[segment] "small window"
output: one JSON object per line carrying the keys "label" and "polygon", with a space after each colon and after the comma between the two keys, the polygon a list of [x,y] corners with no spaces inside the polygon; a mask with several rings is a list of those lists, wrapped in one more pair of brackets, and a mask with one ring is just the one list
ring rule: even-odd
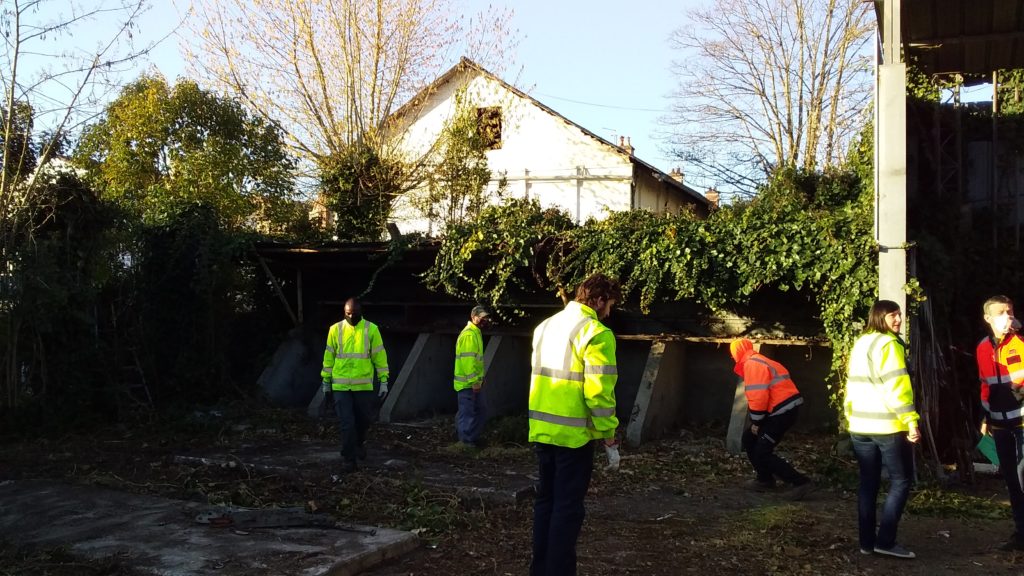
{"label": "small window", "polygon": [[484,147],[488,150],[500,149],[502,144],[502,128],[501,107],[485,107],[483,108],[477,108],[477,124],[479,133],[482,137]]}

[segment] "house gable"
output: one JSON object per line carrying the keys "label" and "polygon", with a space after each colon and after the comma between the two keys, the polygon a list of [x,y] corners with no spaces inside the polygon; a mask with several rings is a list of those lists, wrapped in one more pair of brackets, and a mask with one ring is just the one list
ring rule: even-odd
{"label": "house gable", "polygon": [[[537,199],[542,207],[555,207],[565,210],[578,222],[603,218],[608,212],[640,208],[658,211],[677,210],[685,204],[694,204],[706,210],[706,201],[699,195],[675,182],[664,182],[668,176],[632,156],[631,149],[615,145],[576,124],[466,59],[443,76],[395,114],[391,133],[398,135],[408,159],[423,157],[435,144],[446,124],[455,114],[459,101],[477,109],[477,113],[500,125],[500,142],[485,154],[493,177],[489,190],[495,193],[502,178],[507,184],[506,196]],[[399,199],[392,215],[402,230],[438,233],[410,204]]]}

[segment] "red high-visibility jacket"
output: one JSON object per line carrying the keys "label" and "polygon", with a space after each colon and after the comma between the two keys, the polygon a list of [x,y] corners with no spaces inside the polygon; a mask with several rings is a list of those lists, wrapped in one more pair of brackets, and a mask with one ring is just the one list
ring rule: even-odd
{"label": "red high-visibility jacket", "polygon": [[976,359],[981,387],[980,392],[982,404],[988,414],[989,425],[999,428],[1022,426],[1021,409],[1021,402],[1016,396],[1021,394],[1024,383],[1024,343],[1018,335],[1013,334],[996,343],[992,336],[987,336],[978,343],[976,351]]}
{"label": "red high-visibility jacket", "polygon": [[746,397],[748,401],[750,417],[753,423],[757,424],[765,418],[786,412],[802,404],[803,400],[787,369],[783,365],[760,354],[747,350],[738,359],[734,370],[743,380]]}

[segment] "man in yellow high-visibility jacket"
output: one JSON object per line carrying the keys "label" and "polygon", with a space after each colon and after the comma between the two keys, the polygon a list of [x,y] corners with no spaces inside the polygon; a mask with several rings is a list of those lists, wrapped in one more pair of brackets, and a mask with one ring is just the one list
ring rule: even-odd
{"label": "man in yellow high-visibility jacket", "polygon": [[341,472],[346,473],[356,471],[356,460],[365,458],[365,436],[371,422],[374,399],[374,375],[380,382],[378,397],[382,398],[387,394],[389,372],[386,354],[378,327],[362,317],[361,303],[353,298],[346,301],[344,308],[345,319],[329,328],[321,375],[324,393],[332,396],[338,420],[342,446],[341,453],[343,462]]}
{"label": "man in yellow high-visibility jacket", "polygon": [[533,334],[532,373],[529,397],[529,441],[534,442],[539,464],[539,473],[534,510],[532,576],[571,576],[576,574],[576,544],[585,515],[584,498],[588,489],[593,465],[595,440],[602,441],[608,451],[610,467],[617,467],[619,458],[615,434],[618,424],[614,386],[617,381],[616,346],[614,334],[602,323],[622,296],[618,281],[599,273],[588,277],[577,289],[574,301],[539,325]]}
{"label": "man in yellow high-visibility jacket", "polygon": [[471,311],[469,321],[457,339],[453,386],[458,398],[458,409],[456,419],[456,426],[459,443],[478,448],[485,417],[481,399],[481,392],[484,381],[484,351],[482,331],[490,325],[490,313],[484,306],[475,306]]}

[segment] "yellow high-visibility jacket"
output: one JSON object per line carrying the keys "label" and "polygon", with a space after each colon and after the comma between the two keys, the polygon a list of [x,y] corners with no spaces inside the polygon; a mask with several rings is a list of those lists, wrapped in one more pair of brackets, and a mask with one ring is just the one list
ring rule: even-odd
{"label": "yellow high-visibility jacket", "polygon": [[908,431],[910,424],[919,421],[919,416],[915,409],[913,392],[905,358],[905,344],[893,333],[868,333],[858,338],[851,352],[848,375],[845,391],[844,410],[850,432],[862,434],[888,434]]}
{"label": "yellow high-visibility jacket", "polygon": [[457,340],[454,370],[454,390],[458,391],[472,387],[482,381],[484,376],[484,352],[482,334],[480,329],[471,320],[461,332]]}
{"label": "yellow high-visibility jacket", "polygon": [[361,319],[354,327],[346,319],[331,326],[328,333],[321,376],[325,382],[330,380],[334,391],[372,391],[374,372],[381,382],[387,382],[389,373],[387,357],[378,327],[365,319]]}
{"label": "yellow high-visibility jacket", "polygon": [[577,302],[570,302],[563,310],[544,321],[534,330],[532,360],[532,373],[528,407],[529,423],[529,441],[573,448],[578,448],[593,440],[613,437],[618,424],[616,413],[615,385],[617,381],[616,346],[614,334],[600,322],[594,309]]}

